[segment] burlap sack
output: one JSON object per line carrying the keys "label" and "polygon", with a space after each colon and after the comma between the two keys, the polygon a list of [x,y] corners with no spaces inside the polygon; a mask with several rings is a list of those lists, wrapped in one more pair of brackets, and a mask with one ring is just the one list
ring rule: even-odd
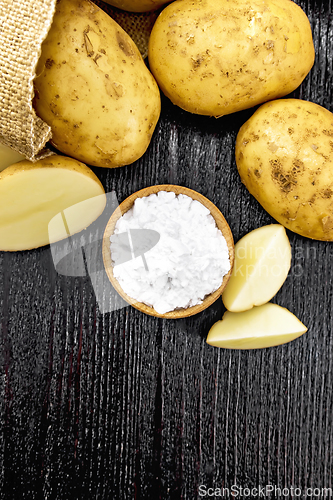
{"label": "burlap sack", "polygon": [[[56,0],[0,0],[0,100],[1,104],[0,115],[0,142],[19,152],[28,159],[34,161],[53,153],[44,146],[51,137],[51,128],[37,117],[32,106],[33,90],[33,83],[37,62],[40,55],[41,45],[46,36],[51,25],[55,9]],[[133,14],[122,12],[99,0],[95,0],[95,3],[108,13],[127,31],[137,44],[144,58],[147,54],[147,47],[149,35],[157,14],[153,13],[141,14]]]}
{"label": "burlap sack", "polygon": [[33,81],[35,74],[35,69],[40,53],[41,44],[46,36],[52,21],[55,8],[56,0],[0,0],[0,99],[1,103],[0,130],[0,141],[4,144],[11,147],[29,159],[37,158],[44,146],[51,136],[50,128],[36,116],[32,107],[33,89]]}

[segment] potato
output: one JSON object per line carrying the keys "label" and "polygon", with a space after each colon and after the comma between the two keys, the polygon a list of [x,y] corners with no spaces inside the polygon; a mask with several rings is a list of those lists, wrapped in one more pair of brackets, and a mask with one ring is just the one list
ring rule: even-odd
{"label": "potato", "polygon": [[207,339],[207,343],[213,346],[231,349],[254,349],[271,347],[291,341],[300,336],[307,331],[305,325],[298,320],[297,317],[285,308],[272,303],[268,303],[247,311],[235,313],[227,311],[221,320],[215,323],[208,333]]}
{"label": "potato", "polygon": [[310,25],[307,16],[292,0],[183,0],[173,2],[162,11],[153,28],[149,44],[149,61],[151,70],[163,92],[170,98],[173,103],[190,112],[205,115],[220,116],[229,114],[287,94],[298,87],[312,67],[314,60],[314,50]]}
{"label": "potato", "polygon": [[52,143],[58,150],[83,162],[100,167],[115,167],[130,164],[142,156],[148,147],[160,113],[160,95],[156,82],[146,66],[135,44],[120,26],[98,7],[88,0],[60,0],[57,4],[55,16],[50,30],[42,46],[42,51],[37,67],[37,76],[34,81],[35,89],[34,107],[37,113],[52,129]]}
{"label": "potato", "polygon": [[291,247],[285,229],[282,225],[272,224],[254,230],[247,234],[236,243],[235,248],[235,257],[233,270],[228,283],[222,295],[222,299],[225,306],[229,311],[238,312],[250,309],[254,306],[259,306],[271,300],[281,287],[287,277],[291,264]]}
{"label": "potato", "polygon": [[[74,159],[61,156],[54,155],[33,163],[25,160],[10,166],[0,173],[0,251],[12,251],[33,249],[68,237],[69,233],[65,229],[63,220],[65,211],[66,224],[70,229],[70,235],[80,231],[91,223],[103,212],[106,202],[106,196],[102,185],[93,172],[85,165]],[[50,231],[48,226],[52,220]]]}
{"label": "potato", "polygon": [[2,144],[0,144],[0,172],[9,166],[16,162],[23,160],[25,158],[22,155],[10,148]]}
{"label": "potato", "polygon": [[126,11],[137,12],[144,12],[154,10],[169,2],[171,0],[103,0],[107,3],[118,8]]}
{"label": "potato", "polygon": [[241,179],[249,191],[272,217],[289,229],[303,236],[315,239],[333,241],[333,115],[323,107],[310,102],[293,99],[283,99],[262,105],[240,129],[236,142],[236,162]]}

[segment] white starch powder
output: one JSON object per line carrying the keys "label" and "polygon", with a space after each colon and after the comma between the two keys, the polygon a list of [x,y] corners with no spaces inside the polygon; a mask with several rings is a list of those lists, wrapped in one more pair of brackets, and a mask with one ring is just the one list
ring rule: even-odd
{"label": "white starch powder", "polygon": [[[153,308],[161,314],[180,308],[186,308],[202,303],[204,297],[221,287],[224,275],[230,270],[229,252],[225,238],[217,227],[214,219],[207,208],[199,202],[183,194],[176,195],[172,192],[161,191],[143,198],[137,198],[132,208],[117,221],[114,234],[111,238],[111,257],[114,263],[113,274],[126,294],[132,298]],[[132,256],[124,261],[124,247],[120,243],[120,237],[126,233],[133,235],[129,230],[156,230],[158,242],[144,253],[143,259],[135,250],[135,242],[133,237],[127,240],[131,242]],[[142,231],[142,235],[150,233]]]}

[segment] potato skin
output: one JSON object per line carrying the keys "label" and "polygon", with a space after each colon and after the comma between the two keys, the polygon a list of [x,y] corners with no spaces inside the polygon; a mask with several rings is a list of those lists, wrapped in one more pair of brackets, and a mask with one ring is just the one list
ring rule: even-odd
{"label": "potato skin", "polygon": [[149,46],[149,61],[151,70],[163,92],[170,98],[173,103],[190,112],[204,115],[219,116],[226,115],[286,95],[298,87],[312,67],[314,60],[314,49],[310,24],[305,13],[292,0],[180,0],[172,3],[165,8],[157,19],[151,34]]}
{"label": "potato skin", "polygon": [[107,3],[118,8],[126,11],[135,12],[142,12],[151,11],[157,9],[163,5],[169,2],[171,0],[103,0]]}
{"label": "potato skin", "polygon": [[103,167],[115,167],[130,164],[142,156],[147,148],[160,114],[160,95],[156,82],[146,66],[135,44],[120,26],[98,7],[88,0],[60,0],[48,35],[42,46],[42,52],[36,69],[34,106],[37,113],[52,128],[52,143],[58,150],[87,164]]}
{"label": "potato skin", "polygon": [[287,228],[303,236],[318,240],[333,241],[333,114],[324,108],[311,102],[295,99],[282,99],[263,104],[241,128],[237,137],[235,150],[237,167],[242,181],[250,192],[270,215]]}

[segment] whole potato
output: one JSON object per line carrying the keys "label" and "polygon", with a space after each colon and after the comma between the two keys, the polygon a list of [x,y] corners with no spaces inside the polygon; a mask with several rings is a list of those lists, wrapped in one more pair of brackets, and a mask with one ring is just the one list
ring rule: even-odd
{"label": "whole potato", "polygon": [[298,87],[312,67],[314,60],[314,50],[310,25],[307,16],[292,0],[183,0],[171,3],[162,11],[153,28],[149,44],[149,61],[151,70],[163,92],[170,98],[173,103],[190,112],[204,115],[221,116],[254,106],[263,102],[286,95]]}
{"label": "whole potato", "polygon": [[118,8],[126,11],[135,12],[144,12],[154,10],[169,2],[171,0],[103,0],[107,3]]}
{"label": "whole potato", "polygon": [[34,82],[35,90],[34,106],[37,113],[52,129],[52,142],[58,150],[83,162],[91,165],[103,167],[115,167],[130,164],[142,156],[147,148],[160,114],[160,95],[156,82],[146,66],[135,44],[120,26],[98,7],[88,0],[60,0],[57,4],[55,16],[50,30],[43,44]]}
{"label": "whole potato", "polygon": [[333,237],[333,114],[324,108],[311,102],[294,99],[282,99],[263,104],[240,129],[236,142],[236,162],[241,179],[249,191],[259,202],[270,215],[287,228],[301,235],[314,239],[332,241]]}

